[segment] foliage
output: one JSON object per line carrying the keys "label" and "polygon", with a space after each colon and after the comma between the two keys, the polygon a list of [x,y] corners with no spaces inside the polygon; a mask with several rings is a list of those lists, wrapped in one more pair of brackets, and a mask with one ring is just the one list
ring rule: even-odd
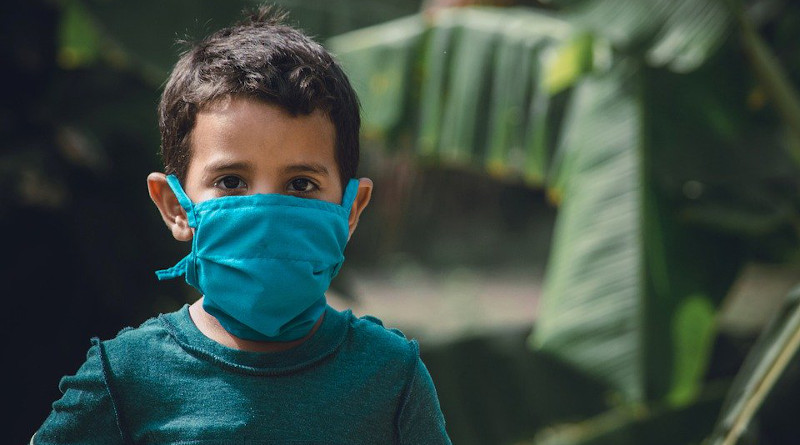
{"label": "foliage", "polygon": [[745,432],[753,426],[753,419],[761,410],[769,396],[774,393],[791,362],[796,363],[800,349],[800,287],[796,287],[788,296],[785,305],[765,330],[752,350],[735,381],[720,415],[720,421],[710,441],[713,445],[736,445],[744,437],[748,436]]}
{"label": "foliage", "polygon": [[[560,205],[540,316],[530,345],[557,357],[610,387],[612,404],[627,413],[631,406],[662,407],[648,412],[678,412],[702,402],[706,386],[705,375],[717,331],[716,312],[740,266],[747,260],[787,262],[800,260],[800,168],[791,136],[796,132],[794,82],[770,55],[771,49],[733,2],[652,0],[644,2],[581,0],[555,3],[564,9],[550,14],[527,9],[462,9],[390,23],[333,38],[329,43],[342,59],[363,99],[367,136],[395,149],[412,151],[424,162],[478,169],[501,178],[546,188],[552,201]],[[363,61],[391,61],[375,66]],[[398,79],[394,85],[376,79]]]}
{"label": "foliage", "polygon": [[[527,10],[466,9],[454,11],[443,11],[432,26],[422,17],[400,20],[336,37],[328,43],[342,61],[362,99],[364,112],[364,129],[367,136],[395,141],[411,138],[419,156],[461,166],[486,165],[497,176],[522,176],[532,183],[541,184],[546,176],[545,163],[554,147],[555,128],[563,111],[564,97],[547,93],[542,82],[545,62],[555,56],[560,38],[569,38],[569,27],[563,21]],[[390,146],[401,146],[393,141]]]}
{"label": "foliage", "polygon": [[[641,276],[644,254],[639,247],[643,235],[643,195],[639,128],[641,123],[637,110],[637,85],[629,83],[632,67],[622,65],[616,68],[627,72],[613,71],[581,83],[577,90],[564,126],[566,144],[575,152],[556,225],[553,252],[549,261],[540,318],[533,341],[536,347],[552,351],[572,363],[582,365],[634,401],[645,399],[644,362],[641,351],[645,344],[643,295],[645,283]],[[551,298],[566,295],[570,298]]]}

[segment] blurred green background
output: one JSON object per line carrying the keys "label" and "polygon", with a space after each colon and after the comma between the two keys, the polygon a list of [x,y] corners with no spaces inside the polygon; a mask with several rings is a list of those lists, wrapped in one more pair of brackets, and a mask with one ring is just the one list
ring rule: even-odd
{"label": "blurred green background", "polygon": [[[275,3],[290,11],[290,21],[325,43],[343,63],[363,103],[362,174],[376,181],[375,196],[347,252],[348,260],[330,295],[334,305],[376,315],[421,341],[424,359],[434,378],[452,439],[457,444],[565,444],[800,443],[797,401],[800,397],[800,139],[800,5],[789,0],[572,0],[528,1],[408,0],[393,2],[288,0]],[[59,396],[57,380],[79,368],[92,335],[110,339],[120,329],[193,300],[198,295],[180,282],[156,282],[153,271],[170,265],[187,251],[166,232],[145,191],[146,173],[160,170],[156,109],[161,87],[180,51],[177,39],[196,39],[233,22],[252,1],[44,0],[5,2],[1,8],[5,89],[0,115],[4,144],[0,157],[0,243],[5,249],[0,276],[6,290],[6,351],[12,408],[10,443],[26,442]]]}

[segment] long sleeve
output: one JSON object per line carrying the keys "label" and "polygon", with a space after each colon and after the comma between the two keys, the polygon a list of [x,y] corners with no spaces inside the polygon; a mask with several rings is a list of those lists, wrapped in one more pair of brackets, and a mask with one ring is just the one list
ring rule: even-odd
{"label": "long sleeve", "polygon": [[429,373],[421,360],[417,358],[415,366],[404,403],[400,411],[398,423],[400,444],[452,444],[445,430],[445,421],[439,403],[434,385]]}
{"label": "long sleeve", "polygon": [[51,413],[30,442],[35,445],[58,444],[121,444],[125,442],[122,433],[113,401],[105,375],[101,346],[97,340],[93,340],[94,344],[88,351],[86,361],[74,376],[64,376],[60,382],[59,388],[63,395],[59,400],[53,403]]}

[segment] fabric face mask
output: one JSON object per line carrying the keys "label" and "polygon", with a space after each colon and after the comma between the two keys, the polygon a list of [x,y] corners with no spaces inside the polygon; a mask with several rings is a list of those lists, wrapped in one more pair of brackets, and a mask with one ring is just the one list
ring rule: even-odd
{"label": "fabric face mask", "polygon": [[221,197],[194,204],[188,197],[176,177],[170,174],[166,179],[186,212],[189,226],[193,228],[192,251],[172,268],[155,272],[160,280],[185,276],[186,281],[204,295],[203,308],[216,318],[229,333],[243,339],[269,341],[289,341],[301,338],[308,334],[326,308],[325,292],[344,261],[343,252],[349,237],[349,213],[358,190],[358,179],[350,179],[340,205],[320,200],[277,194],[261,194]]}

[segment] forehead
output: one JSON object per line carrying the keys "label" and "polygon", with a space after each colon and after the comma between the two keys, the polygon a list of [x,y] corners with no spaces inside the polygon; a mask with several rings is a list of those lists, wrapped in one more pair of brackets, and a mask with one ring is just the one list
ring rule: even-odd
{"label": "forehead", "polygon": [[198,112],[191,136],[192,156],[190,168],[201,168],[203,164],[221,160],[251,163],[264,173],[277,169],[289,163],[314,163],[323,165],[333,174],[338,175],[335,158],[335,129],[327,114],[317,109],[309,115],[293,115],[276,105],[255,99],[231,97],[214,102]]}

